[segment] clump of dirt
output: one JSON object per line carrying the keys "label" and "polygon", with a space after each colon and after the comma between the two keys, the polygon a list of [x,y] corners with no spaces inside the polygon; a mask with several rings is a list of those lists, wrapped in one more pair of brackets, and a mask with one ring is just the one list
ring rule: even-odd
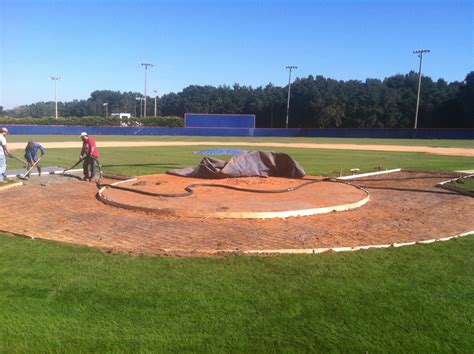
{"label": "clump of dirt", "polygon": [[147,184],[146,181],[139,181],[133,184],[131,185],[136,186],[143,186]]}

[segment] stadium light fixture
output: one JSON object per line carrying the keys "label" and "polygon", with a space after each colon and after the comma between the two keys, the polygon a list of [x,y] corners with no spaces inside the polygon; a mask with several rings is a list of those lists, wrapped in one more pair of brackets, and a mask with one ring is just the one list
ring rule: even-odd
{"label": "stadium light fixture", "polygon": [[284,67],[289,70],[289,74],[288,89],[287,107],[286,118],[286,128],[288,128],[289,116],[290,97],[291,85],[291,73],[293,69],[297,69],[297,66],[292,65],[288,65]]}
{"label": "stadium light fixture", "polygon": [[105,106],[105,117],[109,116],[108,115],[108,103],[103,103],[103,106]]}
{"label": "stadium light fixture", "polygon": [[421,50],[417,50],[413,51],[413,54],[417,54],[420,59],[419,64],[419,70],[418,87],[417,98],[416,111],[415,118],[414,129],[417,129],[418,116],[419,110],[420,93],[421,87],[422,67],[422,61],[424,52],[425,53],[430,53],[430,50],[426,49],[419,49]]}
{"label": "stadium light fixture", "polygon": [[55,93],[55,118],[58,119],[58,112],[57,95],[57,82],[58,80],[62,80],[61,77],[56,77],[53,76],[49,77],[49,79],[54,81]]}
{"label": "stadium light fixture", "polygon": [[150,66],[154,66],[153,64],[147,63],[141,63],[141,65],[145,67],[145,76],[144,93],[144,116],[146,119],[146,102],[147,92],[146,94],[147,88],[147,68]]}

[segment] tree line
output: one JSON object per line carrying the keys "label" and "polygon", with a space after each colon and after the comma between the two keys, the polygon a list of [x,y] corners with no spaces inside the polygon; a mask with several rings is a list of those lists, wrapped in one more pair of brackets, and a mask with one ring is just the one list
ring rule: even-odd
{"label": "tree line", "polygon": [[[291,93],[289,127],[300,128],[412,128],[414,124],[418,82],[418,74],[412,71],[407,74],[399,74],[382,79],[374,79],[341,81],[319,76],[311,76],[296,79],[291,85]],[[254,88],[237,84],[230,86],[225,85],[217,87],[192,85],[177,93],[170,93],[156,98],[157,116],[182,116],[186,113],[243,114],[256,114],[256,127],[285,127],[288,86],[280,87],[271,84],[265,86]],[[474,128],[474,71],[471,71],[461,83],[457,81],[449,83],[442,79],[434,81],[428,76],[422,77],[418,127],[433,128]],[[60,117],[105,116],[105,109],[102,103],[108,103],[108,113],[127,112],[138,118],[143,112],[142,101],[136,99],[143,96],[137,92],[123,92],[107,90],[93,91],[87,100],[75,100],[68,102],[58,102]],[[6,110],[0,109],[1,116],[42,118],[54,116],[54,102],[39,102]],[[147,116],[154,116],[155,97],[147,97]]]}

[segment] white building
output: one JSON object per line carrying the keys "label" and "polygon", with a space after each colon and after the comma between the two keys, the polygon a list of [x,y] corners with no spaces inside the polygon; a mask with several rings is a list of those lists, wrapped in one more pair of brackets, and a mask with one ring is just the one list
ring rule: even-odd
{"label": "white building", "polygon": [[129,113],[113,113],[112,112],[111,117],[119,117],[120,119],[127,118],[131,118],[131,114]]}

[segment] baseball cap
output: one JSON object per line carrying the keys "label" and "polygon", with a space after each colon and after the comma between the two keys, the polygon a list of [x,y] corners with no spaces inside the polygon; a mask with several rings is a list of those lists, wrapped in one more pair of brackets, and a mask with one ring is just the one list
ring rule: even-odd
{"label": "baseball cap", "polygon": [[85,132],[82,132],[80,135],[80,137],[87,136],[89,135]]}
{"label": "baseball cap", "polygon": [[1,132],[7,132],[8,134],[8,129],[4,127],[2,127],[1,130]]}

